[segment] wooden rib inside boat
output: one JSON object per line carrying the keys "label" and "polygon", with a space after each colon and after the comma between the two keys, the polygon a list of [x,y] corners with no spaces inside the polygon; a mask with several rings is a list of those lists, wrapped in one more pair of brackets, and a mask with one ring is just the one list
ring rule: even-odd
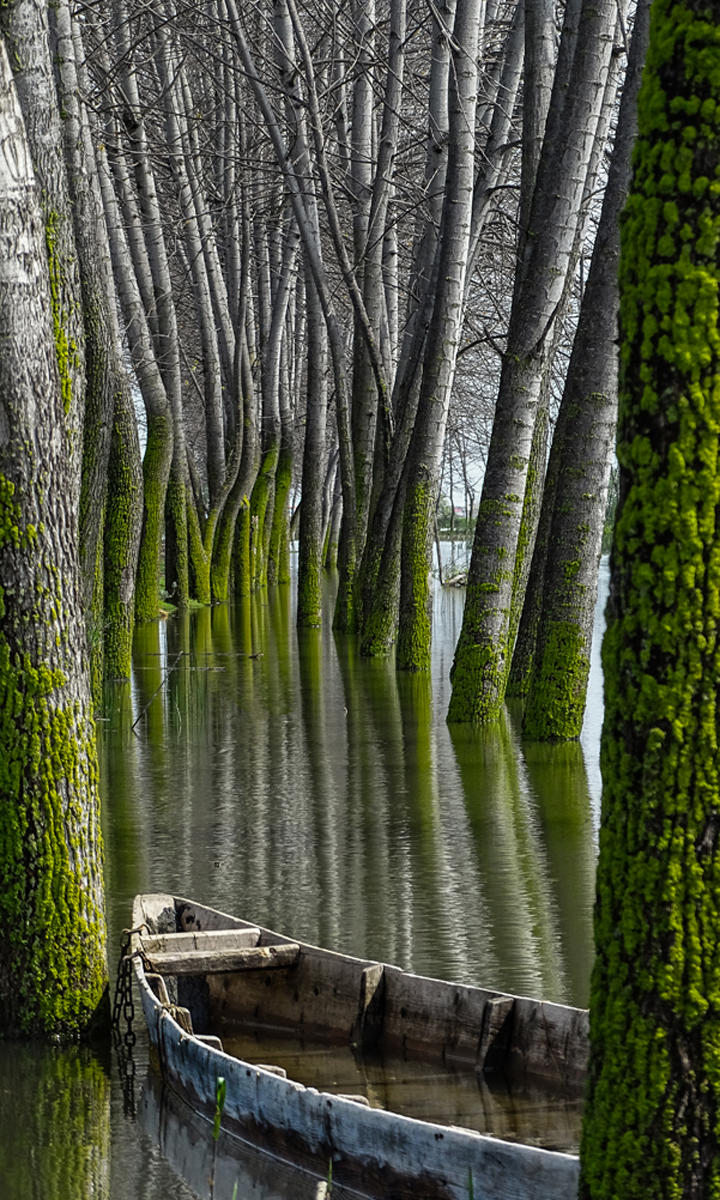
{"label": "wooden rib inside boat", "polygon": [[[445,1106],[450,1125],[374,1106],[387,1103],[388,1087],[376,1084],[388,1063],[414,1064],[419,1087],[432,1076],[435,1090],[460,1079],[464,1097],[475,1087],[479,1102],[500,1079],[537,1109],[546,1097],[549,1109],[579,1117],[588,1054],[588,1014],[583,1010],[412,975],[398,968],[313,947],[182,898],[156,894],[135,898],[132,948],[152,1044],[165,1079],[200,1112],[209,1115],[214,1108],[216,1079],[223,1075],[228,1089],[223,1123],[229,1130],[326,1177],[328,1160],[333,1159],[333,1178],[367,1196],[468,1197],[470,1173],[474,1196],[496,1200],[570,1200],[577,1195],[578,1164],[576,1155],[508,1141],[455,1125],[454,1101]],[[309,1046],[326,1054],[330,1079],[325,1081],[301,1062]]]}

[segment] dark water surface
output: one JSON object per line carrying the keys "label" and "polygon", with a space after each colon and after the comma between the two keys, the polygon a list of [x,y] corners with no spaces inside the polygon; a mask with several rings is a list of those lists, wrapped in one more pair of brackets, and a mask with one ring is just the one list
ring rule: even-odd
{"label": "dark water surface", "polygon": [[[421,973],[576,1005],[586,1004],[592,956],[591,916],[600,786],[597,758],[603,699],[597,639],[582,743],[553,747],[521,744],[514,712],[490,730],[447,729],[448,675],[462,619],[463,591],[436,588],[432,678],[395,674],[393,663],[361,660],[353,640],[335,638],[330,627],[330,593],[324,630],[296,632],[292,588],[273,588],[244,605],[219,606],[139,628],[135,636],[133,684],[109,689],[99,726],[111,972],[136,891],[174,891],[307,941]],[[59,1052],[0,1044],[0,1195],[5,1200],[193,1200],[207,1192],[207,1141],[195,1151],[181,1114],[161,1109],[157,1089],[145,1083],[147,1048],[140,1029],[132,1116],[127,1114],[115,1059],[81,1050]],[[302,1195],[297,1179],[264,1175],[263,1161],[249,1162],[238,1195],[270,1200]],[[233,1180],[227,1172],[227,1187],[218,1164],[216,1200],[231,1200]],[[605,562],[596,624],[600,632],[608,576]],[[411,1103],[421,1104],[423,1088],[415,1089]]]}

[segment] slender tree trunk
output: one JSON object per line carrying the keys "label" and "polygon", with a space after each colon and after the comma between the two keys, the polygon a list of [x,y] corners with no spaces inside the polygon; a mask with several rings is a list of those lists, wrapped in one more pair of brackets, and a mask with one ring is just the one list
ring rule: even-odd
{"label": "slender tree trunk", "polygon": [[130,389],[123,379],[116,392],[108,466],[103,540],[104,550],[104,669],[108,679],[126,679],[130,678],[136,576],[142,528],[143,476],[135,412]]}
{"label": "slender tree trunk", "polygon": [[56,334],[44,217],[37,203],[38,190],[4,39],[0,39],[0,298],[0,501],[2,508],[0,547],[0,694],[4,716],[0,722],[2,888],[0,894],[0,1022],[4,1034],[67,1038],[82,1033],[106,1005],[107,971],[98,779],[79,568],[73,463],[68,451],[67,413],[55,348]]}
{"label": "slender tree trunk", "polygon": [[126,327],[131,355],[147,414],[146,446],[143,461],[143,514],[135,593],[135,618],[138,622],[157,618],[160,562],[166,495],[173,454],[173,428],[169,402],[155,357],[152,334],[146,317],[137,276],[134,270],[107,163],[105,149],[99,148],[98,165],[115,277]]}
{"label": "slender tree trunk", "polygon": [[327,414],[327,334],[320,305],[312,279],[306,279],[306,301],[308,317],[307,392],[305,443],[303,457],[302,496],[298,566],[298,594],[297,623],[299,627],[322,625],[321,580],[323,537],[323,497],[325,481],[325,449]]}
{"label": "slender tree trunk", "polygon": [[79,527],[79,548],[86,602],[99,577],[103,579],[102,604],[93,609],[93,621],[102,623],[102,643],[105,675],[113,679],[130,676],[136,574],[142,518],[142,477],[136,419],[124,363],[108,237],[88,114],[78,100],[82,90],[88,91],[84,48],[77,19],[73,24],[68,4],[63,0],[54,11],[67,156],[73,190],[74,220],[82,285],[86,342],[86,397]]}
{"label": "slender tree trunk", "polygon": [[[431,80],[431,134],[426,175],[432,198],[431,219],[422,238],[417,242],[412,285],[418,290],[418,310],[410,316],[395,380],[394,399],[396,429],[381,491],[375,503],[360,575],[363,598],[362,654],[371,656],[386,654],[396,635],[402,521],[397,519],[397,510],[404,504],[407,456],[416,424],[424,358],[429,340],[428,329],[440,297],[440,259],[436,245],[443,210],[437,207],[446,193],[448,122],[447,88],[450,71],[444,55],[449,51],[449,27],[440,28],[433,56],[433,71],[438,77]],[[475,182],[465,274],[465,293],[468,285],[468,273],[477,256],[482,229],[493,192],[501,177],[507,155],[512,109],[520,78],[522,59],[522,23],[516,18],[506,40],[501,76],[501,101],[494,106],[483,164]],[[455,19],[455,6],[445,11]],[[431,176],[432,162],[436,162],[436,176]],[[433,264],[427,260],[431,251],[436,256]],[[446,92],[443,100],[441,86],[444,80]]]}

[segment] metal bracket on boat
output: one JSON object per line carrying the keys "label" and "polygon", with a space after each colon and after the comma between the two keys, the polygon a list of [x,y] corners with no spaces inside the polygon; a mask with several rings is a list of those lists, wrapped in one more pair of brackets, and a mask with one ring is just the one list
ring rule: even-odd
{"label": "metal bracket on boat", "polygon": [[512,1028],[512,1021],[515,1004],[515,998],[511,996],[496,996],[488,999],[484,1005],[481,1033],[478,1046],[477,1071],[490,1072],[503,1067],[509,1047]]}
{"label": "metal bracket on boat", "polygon": [[170,1000],[165,981],[162,975],[152,972],[146,972],[145,979],[151,987],[164,1010],[169,1013],[184,1032],[190,1036],[194,1036],[192,1018],[189,1009],[173,1004]]}
{"label": "metal bracket on boat", "polygon": [[384,1016],[385,986],[385,973],[383,964],[373,964],[364,969],[361,976],[358,1011],[352,1038],[362,1052],[370,1050],[376,1046],[381,1036]]}

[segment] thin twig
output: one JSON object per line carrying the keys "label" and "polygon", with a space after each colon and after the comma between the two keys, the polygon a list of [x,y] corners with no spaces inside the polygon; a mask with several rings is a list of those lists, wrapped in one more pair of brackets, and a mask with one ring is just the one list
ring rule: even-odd
{"label": "thin twig", "polygon": [[169,668],[152,696],[131,726],[131,731],[135,731],[136,726],[148,710],[150,706],[176,666],[180,659],[186,653],[181,651],[177,655],[174,662]]}

